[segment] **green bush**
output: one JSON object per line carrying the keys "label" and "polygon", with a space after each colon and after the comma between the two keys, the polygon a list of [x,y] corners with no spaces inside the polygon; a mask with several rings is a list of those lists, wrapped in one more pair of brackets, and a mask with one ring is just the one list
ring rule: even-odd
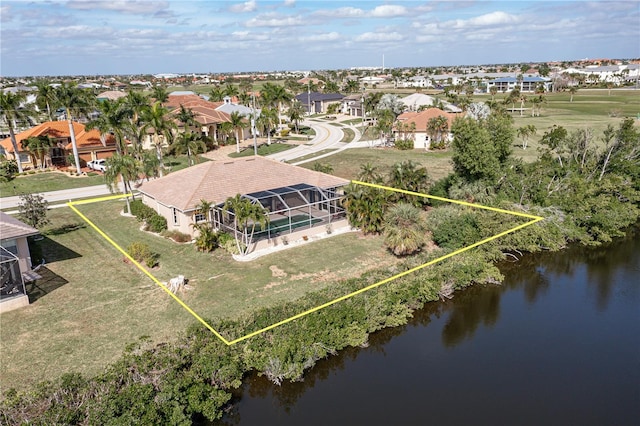
{"label": "green bush", "polygon": [[199,233],[195,240],[195,244],[198,251],[209,252],[215,250],[218,246],[218,233],[209,227],[199,227]]}
{"label": "green bush", "polygon": [[146,205],[140,200],[135,200],[130,203],[131,213],[133,215],[140,221],[144,221],[157,214],[155,210]]}
{"label": "green bush", "polygon": [[15,160],[11,160],[7,161],[2,161],[0,164],[0,182],[7,182],[13,179],[18,173],[18,168],[17,164]]}
{"label": "green bush", "polygon": [[137,241],[135,241],[127,247],[127,252],[132,258],[138,262],[144,262],[148,267],[152,267],[157,265],[159,256],[157,253],[153,253],[147,244]]}
{"label": "green bush", "polygon": [[218,235],[218,243],[220,246],[224,246],[228,241],[233,241],[235,244],[235,240],[233,236],[233,235],[230,234],[226,232],[219,232]]}
{"label": "green bush", "polygon": [[410,150],[414,148],[414,144],[413,140],[409,139],[397,139],[395,142],[395,147],[400,150]]}
{"label": "green bush", "polygon": [[157,233],[161,233],[163,231],[167,229],[167,223],[166,218],[155,213],[146,219],[146,229],[151,232]]}

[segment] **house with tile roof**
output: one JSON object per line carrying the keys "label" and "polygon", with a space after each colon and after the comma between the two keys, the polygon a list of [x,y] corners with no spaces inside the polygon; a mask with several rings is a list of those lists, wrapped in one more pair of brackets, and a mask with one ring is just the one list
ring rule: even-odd
{"label": "house with tile roof", "polygon": [[[254,233],[251,250],[263,248],[278,244],[278,239],[284,237],[292,241],[303,236],[309,237],[325,232],[327,225],[338,227],[347,226],[344,211],[340,202],[343,195],[342,188],[350,182],[338,177],[261,157],[257,156],[226,161],[210,161],[175,172],[161,178],[143,183],[139,188],[143,202],[167,219],[168,228],[192,235],[196,232],[192,225],[209,220],[215,228],[234,234],[233,223],[233,212],[224,211],[223,206],[227,199],[238,194],[263,208],[269,216],[269,227]],[[211,212],[200,212],[197,207],[204,200],[214,205]],[[246,228],[239,232],[248,232]]]}
{"label": "house with tile roof", "polygon": [[[0,140],[0,145],[8,159],[19,160],[24,168],[36,168],[35,159],[27,149],[23,147],[22,142],[31,137],[45,136],[53,139],[55,144],[45,156],[45,166],[50,167],[64,167],[69,165],[67,158],[72,151],[69,121],[48,121],[21,132],[15,135],[19,153],[15,153],[10,137]],[[89,161],[108,158],[116,151],[116,141],[113,135],[103,135],[96,129],[87,131],[82,123],[72,122],[76,137],[76,142],[81,163],[85,164]]]}
{"label": "house with tile roof", "polygon": [[427,129],[429,120],[441,116],[447,119],[448,129],[444,137],[447,140],[452,140],[452,135],[450,132],[451,126],[456,117],[462,115],[444,111],[438,108],[429,108],[421,112],[410,111],[400,114],[397,118],[396,124],[394,127],[394,135],[396,139],[401,138],[405,132],[400,124],[411,126],[416,126],[411,135],[414,141],[414,149],[423,149],[428,150],[431,146],[432,139]]}
{"label": "house with tile roof", "polygon": [[32,265],[27,238],[39,234],[38,230],[3,212],[0,212],[0,312],[4,312],[22,307],[29,304],[29,299],[25,287],[25,281],[29,281],[39,277],[31,269]]}

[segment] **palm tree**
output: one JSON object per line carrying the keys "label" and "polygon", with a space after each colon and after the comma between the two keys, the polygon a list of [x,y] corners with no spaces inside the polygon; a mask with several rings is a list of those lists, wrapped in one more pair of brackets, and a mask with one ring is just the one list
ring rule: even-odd
{"label": "palm tree", "polygon": [[[84,125],[86,130],[96,129],[100,131],[100,139],[103,146],[106,146],[106,135],[113,133],[114,135],[118,134],[116,141],[124,142],[123,134],[124,130],[123,126],[127,123],[128,114],[127,110],[123,107],[123,102],[119,99],[114,101],[110,100],[106,100],[98,103],[98,108],[99,116],[88,122]],[[116,146],[116,150],[121,153],[125,150],[120,142]]]}
{"label": "palm tree", "polygon": [[[50,150],[50,148],[56,146],[55,141],[47,136],[43,135],[40,136],[27,138],[27,139],[22,141],[22,146],[28,150],[33,157],[39,159],[40,163],[40,168],[44,170],[45,164],[45,156]],[[36,163],[34,160],[34,164]]]}
{"label": "palm tree", "polygon": [[[397,162],[392,166],[388,182],[388,186],[399,189],[420,193],[426,193],[429,187],[430,179],[427,170],[418,163],[411,160]],[[391,197],[396,201],[404,201],[413,204],[417,206],[422,204],[427,199],[397,192],[394,192]]]}
{"label": "palm tree", "polygon": [[[132,192],[132,187],[131,182],[139,178],[140,166],[138,161],[130,155],[116,153],[106,160],[106,168],[104,174],[105,181],[111,193],[119,193],[117,184],[120,179],[122,180],[125,194],[131,193],[132,199],[136,199]],[[131,212],[128,196],[126,198],[127,206],[127,210],[130,215]]]}
{"label": "palm tree", "polygon": [[191,224],[192,227],[198,231],[198,235],[195,239],[195,245],[198,251],[209,252],[213,251],[216,247],[218,242],[218,236],[212,225],[211,218],[212,203],[202,199],[196,207],[196,214],[201,214],[205,216],[205,221]]}
{"label": "palm tree", "polygon": [[166,118],[168,110],[162,106],[159,102],[155,102],[151,107],[144,110],[143,111],[142,121],[148,124],[150,128],[154,128],[153,141],[156,151],[157,158],[160,165],[159,172],[160,177],[163,177],[163,168],[162,151],[164,140],[164,138],[170,138],[171,130],[175,128],[175,124]]}
{"label": "palm tree", "polygon": [[304,115],[305,109],[301,102],[297,100],[294,100],[289,108],[288,113],[288,117],[290,121],[294,123],[296,133],[299,133],[299,121]]}
{"label": "palm tree", "polygon": [[276,109],[267,107],[261,110],[257,121],[260,128],[262,132],[267,134],[267,145],[271,145],[271,131],[277,122],[278,119]]}
{"label": "palm tree", "polygon": [[78,117],[83,114],[85,114],[92,103],[90,96],[90,92],[77,88],[75,84],[71,83],[63,83],[56,88],[56,98],[60,104],[65,108],[65,113],[68,123],[72,146],[74,160],[77,174],[81,174],[80,162],[77,145],[75,131],[73,124],[74,117]]}
{"label": "palm tree", "polygon": [[38,89],[38,93],[36,98],[36,102],[38,106],[46,108],[47,112],[47,116],[49,121],[54,121],[52,110],[52,105],[55,105],[56,99],[56,92],[54,86],[51,86],[47,80],[37,81],[36,85]]}
{"label": "palm tree", "polygon": [[370,162],[365,163],[360,165],[360,171],[357,176],[358,180],[365,182],[377,184],[382,184],[383,180],[381,175],[379,173],[378,167],[374,165]]}
{"label": "palm tree", "polygon": [[519,127],[517,130],[517,135],[522,138],[522,148],[525,149],[527,148],[527,142],[529,137],[535,134],[537,130],[535,126],[531,124],[530,125]]}
{"label": "palm tree", "polygon": [[169,96],[168,92],[164,86],[154,86],[152,90],[152,95],[151,95],[155,100],[155,101],[163,103],[167,101]]}
{"label": "palm tree", "polygon": [[384,223],[384,213],[388,204],[388,198],[385,191],[377,188],[367,187],[351,183],[344,188],[345,194],[343,201],[343,205],[347,212],[347,218],[351,226],[360,229],[364,234],[378,233],[382,230]]}
{"label": "palm tree", "polygon": [[15,135],[15,128],[17,120],[28,120],[30,114],[30,110],[22,108],[22,104],[26,98],[22,92],[16,93],[0,91],[0,112],[9,129],[10,137],[16,160],[19,174],[23,172],[21,162],[19,156],[19,151]]}
{"label": "palm tree", "polygon": [[213,102],[219,102],[223,100],[224,96],[224,89],[217,85],[213,86],[215,87],[212,87],[209,93],[209,100]]}
{"label": "palm tree", "polygon": [[348,80],[344,86],[344,90],[349,93],[356,93],[360,90],[359,83],[357,80]]}
{"label": "palm tree", "polygon": [[228,82],[225,86],[224,90],[224,94],[229,97],[231,98],[236,97],[240,94],[239,93],[238,87]]}
{"label": "palm tree", "polygon": [[247,127],[247,123],[244,117],[239,113],[239,112],[235,111],[231,113],[230,118],[231,127],[233,128],[236,134],[236,152],[240,153],[240,133],[243,129]]}
{"label": "palm tree", "polygon": [[447,118],[441,115],[430,118],[427,122],[426,130],[429,135],[435,142],[432,146],[434,148],[444,148],[445,144],[443,143],[444,137],[447,133],[449,129],[449,122]]}
{"label": "palm tree", "polygon": [[[124,104],[129,111],[130,114],[134,123],[139,124],[140,117],[149,106],[149,101],[147,97],[142,92],[134,91],[130,91],[124,99]],[[160,103],[157,100],[156,103]]]}
{"label": "palm tree", "polygon": [[494,85],[489,88],[489,91],[492,97],[492,101],[496,100],[495,99],[495,95],[497,94],[498,90],[498,88]]}
{"label": "palm tree", "polygon": [[190,132],[182,132],[176,136],[175,140],[169,147],[172,152],[176,154],[180,154],[187,153],[188,161],[189,166],[193,165],[192,156],[197,154],[200,152],[206,152],[206,144],[203,135]]}
{"label": "palm tree", "polygon": [[425,221],[419,208],[407,203],[400,203],[389,208],[385,215],[384,230],[384,244],[397,256],[404,256],[412,254],[420,250],[427,243],[427,231]]}
{"label": "palm tree", "polygon": [[[229,197],[225,202],[223,206],[223,212],[229,213],[233,214],[234,222],[234,236],[236,240],[237,247],[240,254],[246,254],[250,248],[255,230],[256,226],[260,226],[261,229],[265,229],[269,221],[268,215],[265,209],[258,203],[254,204],[249,199],[243,198],[239,193],[234,197]],[[239,239],[239,232],[243,233]],[[247,231],[251,229],[250,233]]]}
{"label": "palm tree", "polygon": [[190,126],[194,126],[198,124],[195,119],[195,113],[190,109],[186,108],[181,104],[179,112],[175,113],[174,116],[177,119],[184,125],[185,132],[190,130]]}
{"label": "palm tree", "polygon": [[271,83],[265,83],[262,89],[261,97],[267,106],[277,106],[278,115],[279,119],[279,126],[282,126],[281,112],[283,107],[283,104],[287,104],[291,101],[291,97],[284,87],[282,86]]}

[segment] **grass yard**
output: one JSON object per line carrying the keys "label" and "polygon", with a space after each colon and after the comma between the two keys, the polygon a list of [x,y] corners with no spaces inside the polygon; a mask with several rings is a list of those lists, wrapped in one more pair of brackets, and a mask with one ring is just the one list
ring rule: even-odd
{"label": "grass yard", "polygon": [[104,177],[100,174],[95,174],[91,176],[86,176],[72,177],[63,172],[51,171],[53,172],[44,172],[28,175],[19,176],[8,182],[0,182],[0,197],[6,197],[29,193],[39,192],[38,193],[58,190],[78,188],[83,187],[104,184]]}
{"label": "grass yard", "polygon": [[[122,255],[68,208],[60,208],[48,212],[52,223],[48,229],[52,230],[41,243],[47,263],[43,279],[28,287],[29,294],[38,297],[30,306],[0,315],[0,329],[4,362],[0,364],[0,380],[4,390],[10,387],[25,388],[34,383],[73,371],[94,374],[119,357],[126,345],[146,335],[156,342],[171,340],[195,321],[190,315],[147,277],[125,261]],[[208,319],[229,318],[243,315],[255,308],[299,298],[309,291],[319,289],[345,278],[359,275],[365,270],[396,262],[395,258],[385,250],[379,238],[364,238],[355,233],[345,234],[269,255],[250,262],[236,262],[225,252],[218,250],[212,254],[197,253],[192,244],[180,244],[140,231],[136,219],[119,216],[124,204],[118,200],[77,207],[124,248],[133,241],[145,242],[160,255],[159,267],[152,272],[162,282],[181,274],[188,278],[190,289],[178,295],[201,316]]]}
{"label": "grass yard", "polygon": [[[368,162],[379,167],[385,174],[394,163],[401,161],[411,160],[419,163],[426,167],[432,180],[437,180],[449,174],[452,170],[451,155],[451,151],[433,152],[426,152],[423,150],[411,150],[403,151],[392,148],[360,148],[358,149],[348,149],[321,159],[322,163],[330,165],[333,169],[332,174],[347,179],[355,179],[360,171],[360,166]],[[313,168],[313,162],[302,164],[301,167]]]}
{"label": "grass yard", "polygon": [[[258,155],[263,156],[285,151],[297,146],[295,145],[280,143],[273,143],[270,145],[263,144],[258,147]],[[239,153],[234,152],[229,154],[229,157],[235,158],[253,156],[254,154],[254,147],[250,147],[243,150]]]}

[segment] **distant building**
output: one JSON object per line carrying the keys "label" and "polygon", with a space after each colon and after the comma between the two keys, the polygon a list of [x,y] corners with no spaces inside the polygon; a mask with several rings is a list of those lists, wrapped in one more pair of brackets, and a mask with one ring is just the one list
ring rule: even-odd
{"label": "distant building", "polygon": [[545,92],[551,91],[552,85],[551,79],[537,76],[522,76],[521,78],[513,77],[503,77],[492,80],[487,83],[487,93],[490,93],[492,87],[496,87],[500,93],[511,92],[514,88],[518,87],[521,92],[535,92],[538,86],[543,85]]}

